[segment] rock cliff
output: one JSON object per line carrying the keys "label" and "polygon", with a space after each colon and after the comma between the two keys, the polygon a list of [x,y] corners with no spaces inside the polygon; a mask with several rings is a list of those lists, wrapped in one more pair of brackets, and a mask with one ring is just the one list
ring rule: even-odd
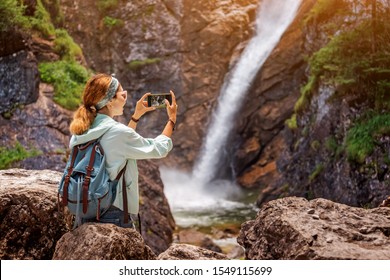
{"label": "rock cliff", "polygon": [[[371,38],[373,34],[357,35],[363,23],[370,26],[372,7],[359,1],[345,1],[304,1],[295,21],[286,32],[258,75],[250,91],[241,114],[243,117],[235,129],[233,168],[239,184],[245,187],[260,188],[258,205],[279,197],[292,195],[303,196],[310,199],[321,197],[349,205],[375,207],[387,196],[390,191],[388,156],[389,138],[385,128],[377,132],[364,132],[358,137],[368,145],[373,140],[375,145],[362,161],[351,160],[349,139],[353,128],[373,129],[367,125],[376,121],[371,115],[379,114],[385,127],[389,96],[381,98],[382,109],[375,105],[373,93],[381,90],[369,87],[377,80],[385,79],[379,72],[368,77],[360,74],[362,66],[358,69],[350,70],[353,60],[336,66],[330,60],[317,80],[313,82],[313,73],[332,51],[336,52],[330,48],[340,34],[345,34],[345,40],[354,40],[357,36]],[[373,56],[371,48],[367,48],[364,44],[370,44],[368,39],[364,42],[350,43],[345,55],[360,61],[365,57]],[[384,34],[389,34],[387,11],[388,3],[378,2],[377,20]],[[331,81],[332,67],[344,68],[353,73],[348,82],[359,80],[354,86],[347,85],[348,81],[339,77]],[[377,69],[389,67],[389,61],[385,59]],[[304,101],[309,105],[299,111]],[[359,122],[368,123],[364,128]],[[343,53],[342,48],[336,53]],[[363,70],[367,73],[374,70]]]}
{"label": "rock cliff", "polygon": [[[372,84],[381,84],[380,79],[386,79],[381,73],[362,74],[355,68],[352,80],[358,81],[348,85],[344,78],[332,82],[332,74],[323,72],[312,92],[311,98],[302,112],[296,113],[297,129],[288,129],[283,132],[288,146],[279,160],[279,169],[283,175],[278,184],[280,194],[282,189],[289,194],[310,198],[320,197],[354,206],[377,207],[390,193],[390,167],[388,163],[390,139],[386,129],[389,95],[379,98],[374,94],[382,89],[368,86]],[[370,61],[376,61],[375,54],[370,47],[364,47],[365,43],[371,45],[372,32],[363,34],[361,30],[371,30],[371,7],[358,1],[343,1],[343,11],[324,17],[308,27],[306,32],[305,49],[308,54],[318,51],[312,59],[311,80],[315,71],[314,63],[318,63],[319,59],[326,61],[329,57],[320,55],[330,51],[337,41],[333,39],[340,33],[346,37],[356,34],[350,45],[343,47],[339,46],[336,56],[340,57],[346,51],[358,61],[365,63],[365,57],[371,57]],[[382,26],[384,34],[389,34],[388,15],[389,3],[378,2],[377,18],[378,24]],[[353,63],[341,60],[338,67],[342,67],[350,71]],[[390,61],[386,59],[375,67],[389,69]],[[376,119],[380,119],[377,129],[373,124]],[[385,53],[388,52],[388,46],[385,42],[383,48]],[[340,29],[331,29],[332,24],[338,25]],[[362,41],[356,41],[356,38],[366,38]],[[360,71],[369,73],[369,69]],[[328,38],[323,34],[331,34]],[[276,197],[272,194],[268,199]],[[383,51],[378,48],[376,53]],[[361,134],[355,134],[358,129]],[[388,88],[383,90],[388,93]]]}
{"label": "rock cliff", "polygon": [[330,259],[338,260],[353,259],[374,260],[390,258],[390,229],[389,225],[390,215],[390,208],[363,209],[351,207],[323,199],[316,199],[309,201],[303,198],[289,197],[265,203],[258,213],[256,220],[249,221],[243,224],[238,241],[245,249],[247,259]]}
{"label": "rock cliff", "polygon": [[36,170],[41,169],[47,169],[63,171],[65,167],[67,152],[67,148],[69,144],[69,126],[72,116],[72,112],[61,107],[52,101],[53,92],[53,87],[47,84],[41,83],[39,88],[38,99],[33,103],[20,107],[15,108],[10,116],[6,119],[0,116],[0,142],[2,146],[9,146],[16,142],[20,143],[25,147],[32,147],[38,150],[39,155],[34,157],[17,162],[12,163],[10,167]]}
{"label": "rock cliff", "polygon": [[[83,49],[88,64],[96,71],[101,72],[116,73],[130,95],[125,117],[128,121],[133,111],[133,104],[146,92],[168,92],[171,88],[175,91],[179,106],[178,126],[173,136],[175,148],[164,162],[167,165],[189,169],[196,157],[202,142],[212,108],[215,104],[224,76],[235,57],[240,53],[251,34],[251,24],[254,19],[257,6],[257,0],[202,1],[179,1],[161,0],[133,1],[101,11],[96,6],[96,1],[84,1],[80,4],[70,0],[61,0],[66,21],[65,26]],[[155,136],[160,133],[167,119],[165,110],[158,110],[143,117],[138,126],[140,133],[146,136]],[[104,23],[108,16],[121,22],[111,27]]]}
{"label": "rock cliff", "polygon": [[317,1],[307,0],[302,3],[295,19],[285,33],[257,75],[253,84],[246,97],[235,128],[232,133],[232,140],[231,150],[233,165],[233,173],[237,175],[237,180],[240,185],[246,188],[265,188],[279,177],[279,173],[276,162],[280,156],[285,146],[285,140],[282,134],[285,120],[292,114],[295,102],[299,95],[299,90],[305,79],[305,71],[307,67],[303,51],[305,35],[302,29],[302,21]]}
{"label": "rock cliff", "polygon": [[38,97],[39,87],[39,82],[38,61],[28,46],[31,40],[28,36],[21,33],[15,30],[7,32],[0,32],[0,101],[2,105],[0,109],[0,114],[10,115],[13,110],[19,106],[32,103],[36,101]]}

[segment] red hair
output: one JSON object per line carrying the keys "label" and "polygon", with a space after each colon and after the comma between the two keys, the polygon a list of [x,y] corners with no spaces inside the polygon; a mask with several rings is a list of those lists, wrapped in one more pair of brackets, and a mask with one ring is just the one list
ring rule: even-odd
{"label": "red hair", "polygon": [[96,108],[94,107],[99,101],[103,99],[106,94],[111,80],[111,76],[106,74],[97,74],[88,80],[83,92],[83,105],[80,106],[74,114],[73,120],[70,125],[70,132],[76,135],[80,135],[84,133],[89,129],[93,122],[96,116]]}

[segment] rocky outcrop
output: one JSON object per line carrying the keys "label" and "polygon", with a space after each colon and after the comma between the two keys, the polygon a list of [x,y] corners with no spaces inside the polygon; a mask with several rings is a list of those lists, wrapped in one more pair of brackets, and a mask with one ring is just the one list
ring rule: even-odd
{"label": "rocky outcrop", "polygon": [[284,121],[293,114],[294,105],[299,96],[299,90],[305,79],[305,70],[307,66],[303,50],[305,35],[302,29],[302,21],[316,1],[312,0],[304,0],[295,19],[282,37],[280,41],[256,76],[254,83],[245,98],[244,105],[238,115],[240,117],[234,130],[232,142],[237,143],[231,149],[230,154],[233,154],[233,171],[237,176],[237,183],[246,188],[265,188],[280,177],[277,167],[277,161],[286,145],[282,132],[285,126]]}
{"label": "rocky outcrop", "polygon": [[60,171],[62,172],[65,167],[66,159],[66,155],[69,143],[69,126],[73,112],[64,109],[52,101],[53,87],[42,83],[40,85],[39,97],[37,101],[23,107],[16,108],[8,119],[0,118],[0,146],[12,146],[15,142],[19,142],[25,147],[31,147],[41,152],[40,155],[18,162],[13,163],[12,167],[35,170],[42,169],[48,169]]}
{"label": "rocky outcrop", "polygon": [[[235,130],[229,155],[233,154],[233,173],[237,175],[237,181],[242,187],[259,189],[258,205],[280,197],[295,195],[311,199],[321,197],[353,206],[360,206],[376,207],[390,192],[390,177],[388,159],[389,137],[385,135],[376,139],[376,146],[373,152],[366,160],[364,164],[357,164],[348,160],[345,150],[346,133],[355,120],[370,110],[368,102],[359,103],[356,92],[348,97],[335,98],[340,89],[327,83],[319,84],[311,98],[309,108],[296,117],[298,128],[288,128],[284,123],[294,112],[294,108],[310,70],[304,56],[309,57],[329,42],[330,38],[342,32],[353,29],[363,20],[371,17],[371,9],[360,1],[350,0],[333,2],[331,7],[319,6],[312,10],[317,1],[304,0],[296,18],[284,35],[260,71],[245,101],[240,114],[243,118],[239,121]],[[321,11],[327,9],[334,12]]]}
{"label": "rocky outcrop", "polygon": [[256,219],[243,224],[238,241],[246,249],[246,259],[362,259],[367,260],[390,259],[390,209],[385,207],[372,209],[355,208],[323,199],[308,201],[304,198],[288,197],[265,203],[258,213]]}
{"label": "rocky outcrop", "polygon": [[[283,196],[295,195],[305,197],[309,199],[321,197],[352,206],[363,207],[376,207],[390,194],[390,166],[388,160],[389,156],[390,138],[388,133],[380,133],[371,135],[375,143],[371,153],[367,155],[361,163],[350,159],[348,153],[349,145],[347,141],[349,132],[356,124],[358,120],[376,110],[371,103],[373,98],[365,96],[370,89],[366,89],[363,81],[352,93],[342,93],[344,85],[319,79],[311,94],[310,100],[305,110],[296,115],[296,128],[285,128],[281,135],[285,144],[277,159],[277,169],[283,176],[279,176],[263,190],[258,200],[259,205],[267,201]],[[351,30],[371,17],[371,8],[360,1],[348,0],[337,2],[343,12],[333,13],[325,13],[315,21],[307,23],[304,30],[304,43],[302,51],[309,56],[328,44],[330,38]],[[389,9],[389,3],[382,3],[382,9]],[[386,12],[382,12],[383,20],[387,20]],[[354,53],[355,49],[351,48],[350,52]],[[335,25],[339,28],[329,28]],[[381,113],[386,114],[386,109]],[[369,49],[367,55],[371,55]]]}
{"label": "rocky outcrop", "polygon": [[[281,180],[274,185],[285,186],[285,192],[290,195],[303,196],[310,199],[320,197],[348,205],[360,207],[376,207],[390,194],[390,167],[387,161],[390,144],[390,136],[378,137],[373,153],[367,157],[364,164],[358,164],[349,160],[346,154],[338,154],[337,149],[329,147],[329,142],[332,138],[336,143],[345,137],[345,133],[350,128],[352,119],[356,119],[357,114],[361,114],[365,109],[363,105],[361,110],[356,110],[348,105],[344,100],[333,100],[331,106],[326,107],[327,113],[320,119],[321,113],[315,109],[307,113],[306,117],[317,118],[317,122],[310,126],[310,134],[304,137],[287,130],[284,132],[289,146],[284,152],[279,161],[279,166],[283,174]],[[324,88],[320,95],[313,97],[312,102],[314,108],[327,95]],[[278,192],[273,195],[263,195],[262,201],[273,199]],[[297,137],[300,145],[293,148],[296,137]],[[330,94],[334,93],[331,88]]]}
{"label": "rocky outcrop", "polygon": [[187,244],[173,244],[170,248],[163,253],[159,255],[157,259],[162,260],[225,260],[229,259],[225,255],[211,251],[206,249],[191,245]]}
{"label": "rocky outcrop", "polygon": [[37,61],[34,55],[30,51],[22,50],[9,55],[0,57],[0,76],[2,77],[0,80],[0,102],[2,105],[0,109],[0,114],[8,113],[18,106],[34,102],[38,98],[39,86],[39,75]]}
{"label": "rocky outcrop", "polygon": [[31,171],[11,169],[0,172],[0,259],[51,259],[58,239],[71,228],[71,218],[69,214],[58,213],[57,196],[57,186],[59,178],[58,172],[48,171]]}
{"label": "rocky outcrop", "polygon": [[157,255],[166,250],[172,242],[173,234],[175,227],[175,222],[173,217],[166,197],[164,193],[164,186],[161,180],[159,170],[156,161],[146,160],[138,160],[139,178],[139,184],[141,200],[140,201],[140,210],[142,235],[146,243]]}
{"label": "rocky outcrop", "polygon": [[149,247],[145,245],[144,241],[139,233],[133,229],[122,228],[112,224],[86,223],[74,230],[65,234],[57,243],[55,252],[53,256],[53,260],[152,260],[157,258]]}
{"label": "rocky outcrop", "polygon": [[[48,170],[32,170],[11,169],[0,172],[0,211],[2,236],[0,245],[3,253],[1,259],[51,259],[53,254],[56,241],[72,227],[71,217],[68,213],[64,222],[63,214],[58,212],[57,197],[57,189],[62,173]],[[169,206],[163,191],[163,185],[159,176],[158,168],[155,163],[147,161],[139,161],[140,188],[141,198],[140,207],[143,241],[156,255],[164,251],[170,246],[175,225]]]}

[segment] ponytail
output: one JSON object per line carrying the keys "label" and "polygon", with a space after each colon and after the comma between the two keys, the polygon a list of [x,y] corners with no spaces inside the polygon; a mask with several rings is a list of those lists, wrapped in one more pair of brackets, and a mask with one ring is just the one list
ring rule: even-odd
{"label": "ponytail", "polygon": [[90,110],[89,110],[83,105],[81,105],[75,113],[74,116],[73,120],[70,125],[70,131],[71,133],[76,135],[80,135],[84,133],[89,129],[93,122],[97,114]]}
{"label": "ponytail", "polygon": [[95,119],[96,115],[97,115],[96,106],[97,103],[104,98],[108,89],[111,80],[111,76],[106,74],[97,74],[91,78],[87,83],[83,93],[83,105],[80,106],[74,114],[73,119],[70,125],[70,132],[75,135],[80,135],[86,132],[90,127]]}

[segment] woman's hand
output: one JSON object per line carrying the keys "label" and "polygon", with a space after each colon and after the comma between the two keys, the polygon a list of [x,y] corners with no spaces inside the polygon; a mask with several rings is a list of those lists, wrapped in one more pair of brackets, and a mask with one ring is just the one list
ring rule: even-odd
{"label": "woman's hand", "polygon": [[173,91],[171,90],[170,92],[172,96],[172,104],[169,104],[169,101],[165,99],[166,109],[167,107],[167,112],[169,119],[171,119],[175,124],[176,122],[177,108],[178,106],[176,102],[176,99]]}
{"label": "woman's hand", "polygon": [[137,119],[141,118],[144,114],[150,111],[152,111],[156,109],[155,107],[148,107],[147,101],[145,99],[152,93],[146,93],[137,101],[134,114],[133,115],[134,118]]}

